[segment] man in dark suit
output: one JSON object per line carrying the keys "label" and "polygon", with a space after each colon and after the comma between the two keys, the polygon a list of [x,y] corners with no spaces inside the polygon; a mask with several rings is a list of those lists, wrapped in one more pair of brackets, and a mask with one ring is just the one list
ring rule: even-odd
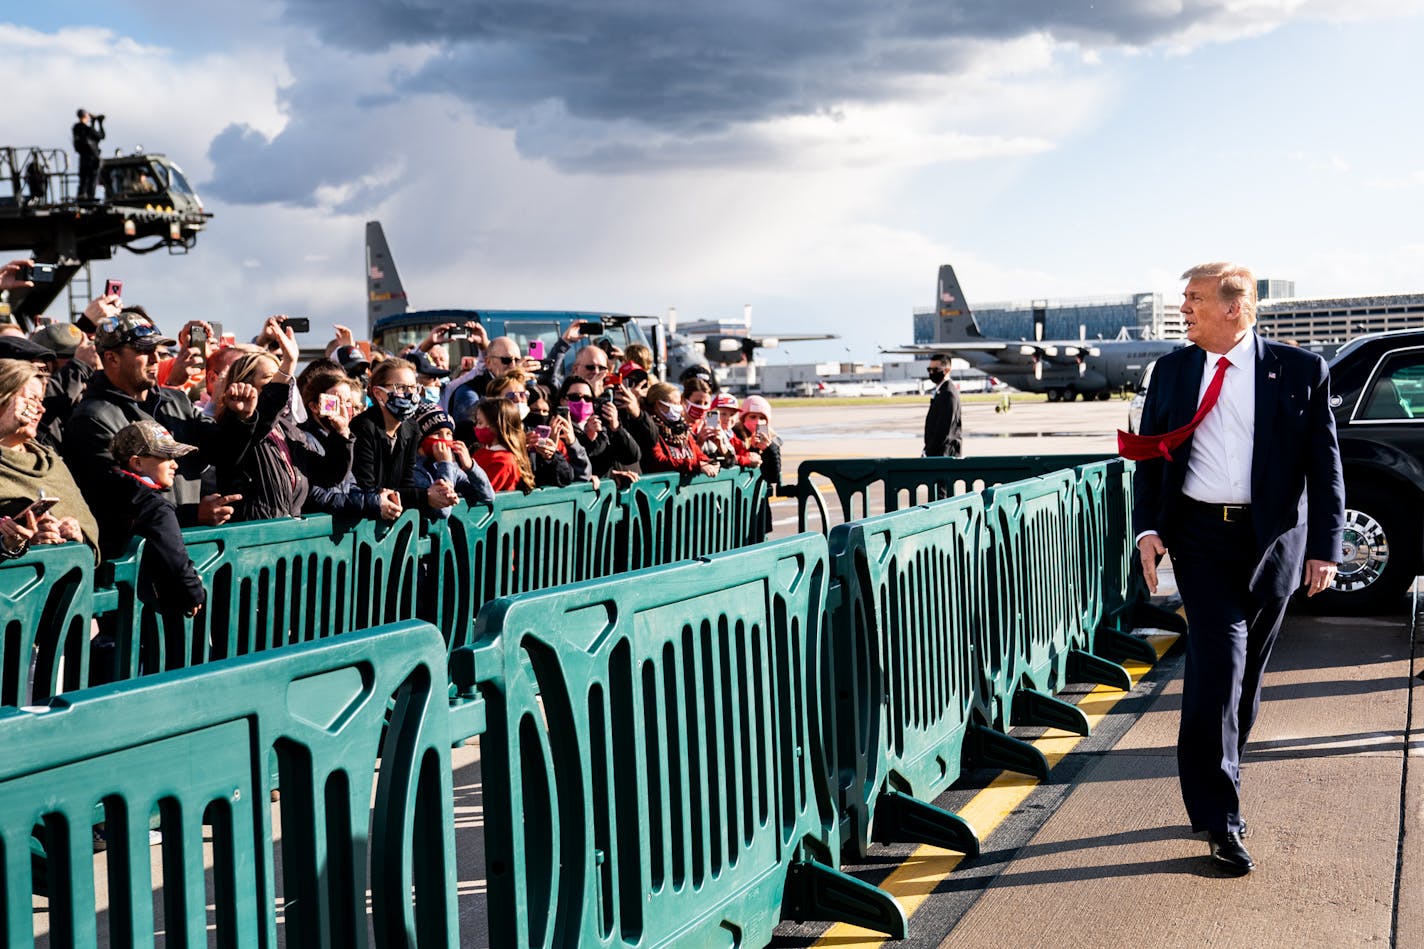
{"label": "man in dark suit", "polygon": [[1156,592],[1158,560],[1169,550],[1189,626],[1178,752],[1179,779],[1192,830],[1209,834],[1211,860],[1227,872],[1246,874],[1255,865],[1242,841],[1248,827],[1241,813],[1239,763],[1259,707],[1261,681],[1290,596],[1303,585],[1311,597],[1332,584],[1342,545],[1344,489],[1326,365],[1319,356],[1285,344],[1264,341],[1255,335],[1255,277],[1244,267],[1217,262],[1189,269],[1181,310],[1192,345],[1158,359],[1141,422],[1136,458],[1134,530],[1148,587]]}
{"label": "man in dark suit", "polygon": [[924,436],[925,443],[924,452],[925,457],[962,457],[961,404],[957,389],[950,375],[950,360],[948,356],[936,355],[931,358],[927,371],[928,377],[935,387],[925,421]]}
{"label": "man in dark suit", "polygon": [[94,200],[101,159],[100,143],[105,136],[103,125],[104,116],[93,116],[86,110],[80,108],[77,112],[78,120],[72,128],[73,144],[79,159],[79,182],[77,196],[79,200]]}

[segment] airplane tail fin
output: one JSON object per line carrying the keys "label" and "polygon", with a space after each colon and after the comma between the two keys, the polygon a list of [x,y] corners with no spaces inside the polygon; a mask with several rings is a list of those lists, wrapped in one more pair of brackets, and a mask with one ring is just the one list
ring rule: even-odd
{"label": "airplane tail fin", "polygon": [[368,315],[367,338],[371,338],[373,328],[378,318],[407,312],[408,303],[380,222],[371,220],[366,226],[366,279],[368,295]]}
{"label": "airplane tail fin", "polygon": [[950,342],[984,338],[982,333],[963,294],[952,266],[947,264],[939,269],[936,293],[936,308],[938,317],[935,342]]}

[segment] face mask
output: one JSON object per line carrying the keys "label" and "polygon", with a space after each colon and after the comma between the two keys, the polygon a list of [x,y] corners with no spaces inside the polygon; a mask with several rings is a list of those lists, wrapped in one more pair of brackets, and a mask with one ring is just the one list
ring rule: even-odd
{"label": "face mask", "polygon": [[543,425],[547,426],[549,423],[549,416],[544,413],[528,412],[523,420],[526,428],[532,428]]}
{"label": "face mask", "polygon": [[488,446],[493,444],[495,440],[495,434],[493,429],[485,426],[476,426],[474,429],[474,435],[477,442],[483,446]]}
{"label": "face mask", "polygon": [[663,401],[659,403],[664,420],[670,423],[681,421],[683,412],[681,404]]}
{"label": "face mask", "polygon": [[742,422],[744,429],[749,433],[754,433],[758,430],[760,422],[760,418],[750,415],[743,415]]}
{"label": "face mask", "polygon": [[422,395],[423,404],[435,404],[439,402],[441,393],[441,388],[437,385],[424,387]]}
{"label": "face mask", "polygon": [[434,435],[425,438],[421,443],[420,447],[423,453],[427,455],[433,454],[434,450],[437,445],[443,445],[449,447],[453,447],[453,440],[447,432],[438,436]]}
{"label": "face mask", "polygon": [[703,418],[707,413],[708,409],[707,405],[702,405],[695,403],[689,403],[685,405],[687,419],[691,422],[696,422]]}
{"label": "face mask", "polygon": [[565,403],[572,421],[581,425],[591,417],[593,413],[593,404],[590,402],[578,401],[570,401]]}
{"label": "face mask", "polygon": [[386,410],[395,418],[399,420],[404,420],[413,416],[418,408],[417,404],[411,396],[397,395],[392,395],[387,398],[385,405]]}
{"label": "face mask", "polygon": [[928,377],[933,384],[938,385],[942,383],[945,377],[944,371],[932,369],[928,371]]}
{"label": "face mask", "polygon": [[515,402],[519,417],[521,421],[527,418],[530,410],[527,402]]}

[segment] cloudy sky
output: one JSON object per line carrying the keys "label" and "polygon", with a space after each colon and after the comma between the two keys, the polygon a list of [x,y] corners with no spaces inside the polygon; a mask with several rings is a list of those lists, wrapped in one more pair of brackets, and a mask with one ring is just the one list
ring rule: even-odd
{"label": "cloudy sky", "polygon": [[954,262],[970,302],[1158,290],[1175,297],[1183,268],[1206,259],[1240,259],[1264,275],[1292,278],[1303,296],[1424,290],[1424,128],[1417,103],[1424,86],[1424,0],[728,0],[669,3],[650,0],[255,0],[243,5],[110,0],[36,5],[3,25],[11,98],[7,142],[66,145],[76,106],[108,114],[109,145],[162,150],[182,165],[216,218],[188,258],[122,256],[95,264],[95,281],[115,276],[166,325],[202,315],[249,333],[272,311],[364,326],[363,222],[381,219],[414,307],[573,308],[697,317],[736,316],[748,302],[761,331],[837,332],[843,339],[770,355],[771,360],[862,356],[910,339],[911,307],[930,305],[937,265]]}

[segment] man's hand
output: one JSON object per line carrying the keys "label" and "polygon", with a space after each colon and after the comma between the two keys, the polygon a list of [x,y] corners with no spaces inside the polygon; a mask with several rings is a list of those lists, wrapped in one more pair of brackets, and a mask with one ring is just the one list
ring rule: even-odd
{"label": "man's hand", "polygon": [[89,366],[97,371],[102,369],[102,362],[92,340],[86,335],[83,340],[77,345],[73,358],[79,362]]}
{"label": "man's hand", "polygon": [[230,520],[235,512],[232,505],[243,498],[241,494],[226,495],[216,493],[205,496],[201,499],[198,510],[198,521],[201,526],[219,526]]}
{"label": "man's hand", "polygon": [[477,352],[481,352],[488,347],[489,339],[487,332],[481,323],[470,321],[465,324],[469,334],[469,342],[472,348]]}
{"label": "man's hand", "polygon": [[584,437],[590,441],[596,440],[602,430],[602,423],[598,415],[593,415],[588,418],[584,425],[582,433]]}
{"label": "man's hand", "polygon": [[122,300],[118,294],[106,294],[91,301],[82,313],[90,322],[96,326],[105,318],[118,316],[122,309]]}
{"label": "man's hand", "polygon": [[382,489],[380,493],[380,515],[383,520],[392,521],[400,517],[403,511],[402,503],[399,495],[394,489]]}
{"label": "man's hand", "polygon": [[294,331],[284,326],[282,322],[286,315],[274,315],[266,320],[262,336],[275,342],[280,371],[291,377],[299,356],[299,350]]}
{"label": "man's hand", "polygon": [[612,395],[615,404],[622,410],[627,412],[631,418],[638,418],[641,414],[641,407],[638,400],[627,386],[621,384],[614,388]]}
{"label": "man's hand", "polygon": [[608,401],[599,406],[598,414],[603,420],[605,426],[610,433],[618,430],[620,425],[618,407],[612,401]]}
{"label": "man's hand", "polygon": [[1138,548],[1145,578],[1150,592],[1156,594],[1158,587],[1157,563],[1167,551],[1158,534],[1150,533],[1143,536],[1138,542]]}
{"label": "man's hand", "polygon": [[231,383],[224,388],[223,400],[226,409],[235,413],[243,419],[249,419],[254,414],[257,405],[259,390],[255,387],[248,383]]}
{"label": "man's hand", "polygon": [[210,324],[202,320],[191,320],[180,329],[178,335],[178,345],[180,349],[189,349],[191,345],[191,329],[199,327],[204,329],[207,342],[204,346],[201,355],[207,357],[219,347]]}
{"label": "man's hand", "polygon": [[620,469],[611,469],[608,476],[613,479],[618,487],[625,487],[631,484],[636,483],[639,479],[639,474],[630,470]]}
{"label": "man's hand", "polygon": [[355,346],[356,342],[353,332],[350,328],[339,324],[334,324],[334,338],[325,346],[325,355],[330,359],[337,349],[346,346]]}
{"label": "man's hand", "polygon": [[1307,590],[1307,596],[1311,597],[1323,591],[1332,585],[1337,572],[1337,563],[1328,561],[1311,559],[1306,561],[1304,570],[1303,583]]}
{"label": "man's hand", "polygon": [[711,462],[707,462],[700,465],[702,474],[706,475],[710,477],[714,477],[718,475],[721,467],[716,463]]}
{"label": "man's hand", "polygon": [[33,281],[22,279],[21,274],[23,269],[34,265],[34,260],[29,258],[12,260],[0,267],[0,290],[4,290],[33,287]]}
{"label": "man's hand", "polygon": [[574,321],[569,327],[565,329],[561,335],[561,339],[571,344],[577,342],[581,337],[580,321]]}
{"label": "man's hand", "polygon": [[83,537],[82,528],[76,517],[68,516],[58,519],[59,525],[59,533],[64,540],[70,542],[83,542]]}

